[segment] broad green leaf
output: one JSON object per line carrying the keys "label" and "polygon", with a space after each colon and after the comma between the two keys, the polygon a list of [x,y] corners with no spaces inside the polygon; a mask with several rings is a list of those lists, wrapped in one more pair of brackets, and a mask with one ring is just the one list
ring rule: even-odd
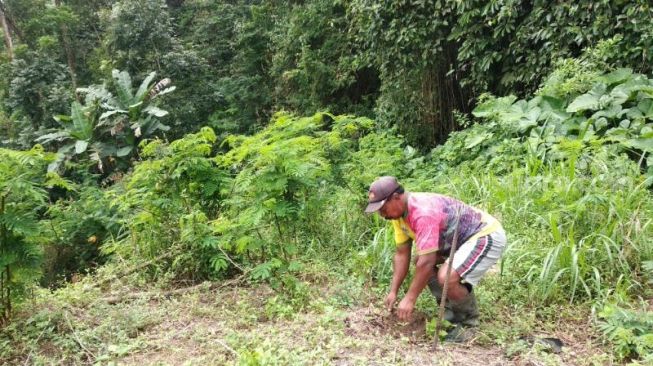
{"label": "broad green leaf", "polygon": [[116,110],[112,110],[104,112],[99,118],[100,122],[101,121],[115,114],[120,113],[126,113],[126,111],[115,109]]}
{"label": "broad green leaf", "polygon": [[580,111],[589,110],[594,110],[598,108],[599,102],[599,98],[593,95],[589,94],[583,94],[578,97],[566,108],[566,112],[573,113]]}
{"label": "broad green leaf", "polygon": [[142,82],[139,87],[136,93],[135,98],[136,101],[143,101],[145,98],[149,89],[149,86],[156,74],[156,72],[151,72]]}
{"label": "broad green leaf", "polygon": [[610,106],[599,110],[590,117],[597,120],[600,117],[604,117],[610,119],[616,119],[621,117],[628,112],[628,109],[623,109],[621,105],[610,105]]}
{"label": "broad green leaf", "polygon": [[632,139],[626,140],[621,143],[625,145],[625,146],[649,152],[653,152],[653,138],[639,138],[635,139]]}
{"label": "broad green leaf", "polygon": [[86,151],[88,146],[88,141],[82,140],[77,140],[75,144],[75,154],[80,154]]}
{"label": "broad green leaf", "polygon": [[607,85],[611,85],[623,82],[630,78],[633,74],[632,69],[628,68],[621,68],[614,71],[604,75],[600,76],[598,79]]}
{"label": "broad green leaf", "polygon": [[578,97],[567,107],[566,112],[573,113],[590,109],[594,110],[598,108],[601,103],[601,98],[605,99],[604,97],[606,93],[607,88],[606,84],[600,83],[595,84],[589,92]]}
{"label": "broad green leaf", "polygon": [[479,134],[468,137],[465,141],[465,147],[466,149],[470,149],[476,146],[484,141],[489,137],[492,135],[487,133],[481,133],[483,134]]}
{"label": "broad green leaf", "polygon": [[95,143],[92,145],[92,149],[97,153],[98,157],[98,159],[101,157],[115,156],[117,152],[117,148],[115,145],[108,143]]}
{"label": "broad green leaf", "polygon": [[611,98],[612,96],[612,105],[622,105],[629,99],[630,95],[629,91],[622,88],[614,88],[610,93]]}
{"label": "broad green leaf", "polygon": [[640,132],[640,138],[648,138],[653,137],[653,126],[650,124],[648,124],[643,127]]}
{"label": "broad green leaf", "polygon": [[92,137],[93,125],[89,118],[85,114],[81,104],[75,101],[71,106],[71,118],[73,123],[72,130],[70,134],[79,140],[90,140]]}
{"label": "broad green leaf", "polygon": [[112,76],[115,82],[116,91],[118,95],[118,97],[123,109],[130,105],[134,103],[134,98],[132,94],[132,81],[129,73],[125,71],[121,71],[114,69],[112,72]]}
{"label": "broad green leaf", "polygon": [[641,111],[643,117],[653,120],[653,99],[645,99],[641,101],[640,101],[637,106],[637,110]]}
{"label": "broad green leaf", "polygon": [[126,146],[117,150],[116,155],[118,157],[123,157],[129,155],[133,149],[133,146]]}
{"label": "broad green leaf", "polygon": [[562,110],[564,105],[564,101],[561,99],[550,96],[545,95],[541,97],[539,105],[540,107],[543,111],[556,110]]}
{"label": "broad green leaf", "polygon": [[149,106],[143,110],[147,113],[156,117],[163,117],[169,114],[169,112],[167,111],[154,106]]}
{"label": "broad green leaf", "polygon": [[56,115],[52,118],[63,126],[67,123],[71,122],[72,120],[70,116],[66,115]]}
{"label": "broad green leaf", "polygon": [[139,101],[135,103],[128,106],[129,110],[131,111],[143,105],[143,101]]}
{"label": "broad green leaf", "polygon": [[611,140],[616,140],[614,139],[621,141],[629,135],[629,130],[626,128],[616,127],[618,128],[612,128],[607,130],[605,134],[605,137],[610,139]]}
{"label": "broad green leaf", "polygon": [[58,131],[60,132],[56,132],[43,135],[36,138],[36,141],[39,142],[47,143],[53,141],[60,141],[71,136],[70,135],[67,131]]}
{"label": "broad green leaf", "polygon": [[492,98],[485,102],[477,106],[472,112],[474,116],[479,118],[488,117],[494,114],[505,111],[508,108],[517,100],[517,96],[506,96],[508,97],[496,98]]}
{"label": "broad green leaf", "polygon": [[594,127],[596,131],[599,131],[608,127],[608,123],[607,119],[603,118],[597,118],[594,123]]}
{"label": "broad green leaf", "polygon": [[539,107],[535,106],[530,109],[519,119],[518,124],[520,131],[525,132],[530,128],[538,125],[538,121],[542,113],[542,111]]}

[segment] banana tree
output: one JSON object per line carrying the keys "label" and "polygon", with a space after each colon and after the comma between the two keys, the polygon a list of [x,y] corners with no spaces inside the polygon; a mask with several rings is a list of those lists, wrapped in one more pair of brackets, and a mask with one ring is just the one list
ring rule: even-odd
{"label": "banana tree", "polygon": [[100,96],[101,108],[105,111],[99,118],[99,126],[109,126],[111,135],[118,135],[122,133],[127,143],[118,152],[117,156],[127,156],[136,145],[137,140],[144,136],[151,136],[158,130],[166,131],[170,128],[161,123],[158,119],[167,116],[168,112],[153,105],[151,101],[157,97],[175,90],[175,86],[170,86],[170,79],[165,78],[153,85],[153,81],[156,73],[152,72],[143,80],[137,90],[133,91],[131,76],[125,71],[113,70],[112,75],[116,96],[101,90],[88,88],[78,89],[90,96]]}
{"label": "banana tree", "polygon": [[101,172],[105,172],[106,162],[116,165],[120,163],[127,166],[130,159],[137,153],[136,148],[141,139],[154,135],[159,131],[166,131],[170,128],[159,121],[169,113],[155,106],[152,101],[157,97],[172,91],[176,88],[170,85],[170,79],[165,78],[154,84],[155,72],[151,72],[141,83],[137,89],[133,89],[131,76],[125,71],[113,70],[111,87],[115,95],[105,85],[93,85],[86,88],[78,88],[77,91],[86,95],[84,106],[76,101],[71,104],[71,114],[53,117],[63,127],[52,133],[41,136],[37,140],[45,143],[55,141],[62,143],[59,149],[59,158],[49,169],[57,169],[63,161],[72,159],[76,155],[84,154],[94,161]]}

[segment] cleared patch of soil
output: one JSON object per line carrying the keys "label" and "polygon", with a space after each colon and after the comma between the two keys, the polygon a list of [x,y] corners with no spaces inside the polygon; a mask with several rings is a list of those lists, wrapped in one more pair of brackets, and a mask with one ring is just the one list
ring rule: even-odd
{"label": "cleared patch of soil", "polygon": [[406,338],[413,343],[422,342],[426,341],[426,331],[425,324],[427,320],[425,315],[422,312],[414,311],[411,321],[403,321],[398,318],[395,313],[390,314],[386,311],[371,307],[354,309],[344,321],[346,334],[353,336],[360,334],[388,334],[396,338]]}
{"label": "cleared patch of soil", "polygon": [[[534,323],[523,332],[534,337],[557,337],[566,344],[560,354],[544,353],[528,344],[516,344],[508,337],[497,339],[495,328],[506,331],[511,328],[509,310],[484,321],[486,329],[493,329],[491,333],[483,335],[483,326],[479,330],[479,336],[464,344],[442,343],[434,350],[432,337],[426,334],[427,315],[416,309],[410,321],[402,321],[381,306],[382,300],[372,292],[362,290],[357,299],[357,305],[341,305],[322,293],[307,300],[305,308],[295,311],[274,300],[280,295],[263,285],[224,288],[219,290],[202,289],[174,296],[124,301],[114,304],[98,301],[87,307],[72,307],[67,310],[77,333],[72,341],[85,343],[91,351],[81,364],[93,364],[97,361],[112,362],[118,365],[232,365],[253,364],[306,365],[454,365],[484,366],[505,365],[575,365],[610,364],[610,358],[595,358],[601,353],[595,339],[588,339],[588,325],[584,316],[578,316],[577,324],[564,317],[557,323]],[[60,348],[44,341],[40,354],[51,360],[60,359]],[[110,337],[116,331],[128,331],[122,338]],[[95,341],[96,334],[104,337],[101,343]],[[111,331],[94,332],[97,328]],[[18,364],[30,364],[24,360]]]}
{"label": "cleared patch of soil", "polygon": [[[382,308],[373,305],[337,310],[340,315],[325,323],[326,314],[310,312],[298,314],[287,320],[268,320],[260,313],[252,313],[252,318],[260,319],[246,324],[239,324],[229,311],[242,299],[243,294],[232,293],[218,298],[203,295],[192,305],[183,300],[172,303],[151,303],[157,307],[174,305],[177,309],[159,325],[146,331],[147,347],[119,360],[123,364],[135,365],[212,364],[240,364],[243,352],[258,352],[255,345],[270,342],[274,345],[272,354],[291,349],[307,356],[279,364],[305,365],[316,364],[343,365],[451,365],[460,362],[473,366],[478,365],[486,366],[511,364],[499,347],[486,348],[475,345],[444,344],[434,351],[431,337],[427,337],[425,329],[426,315],[416,310],[411,321],[405,323]],[[321,349],[323,354],[316,359],[311,353],[314,348]],[[240,340],[236,342],[228,335],[236,332]],[[251,311],[261,310],[263,306],[256,306]]]}

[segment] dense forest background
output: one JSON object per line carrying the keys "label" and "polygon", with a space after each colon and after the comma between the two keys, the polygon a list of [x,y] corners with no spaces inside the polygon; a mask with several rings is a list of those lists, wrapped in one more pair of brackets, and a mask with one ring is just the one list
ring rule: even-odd
{"label": "dense forest background", "polygon": [[[0,275],[2,324],[9,325],[16,308],[36,297],[34,287],[60,288],[86,274],[104,271],[109,281],[122,271],[138,272],[140,280],[175,287],[245,276],[251,281],[267,282],[284,298],[273,297],[271,313],[302,309],[307,289],[301,275],[318,262],[338,263],[340,271],[384,286],[389,278],[392,248],[384,222],[362,214],[367,186],[377,175],[394,174],[412,190],[437,190],[480,205],[501,217],[513,243],[502,265],[502,280],[493,285],[506,306],[536,307],[539,317],[552,317],[552,306],[569,303],[586,310],[612,348],[611,361],[640,360],[653,350],[651,311],[640,310],[651,296],[653,277],[653,201],[650,195],[653,177],[653,21],[650,1],[412,0],[201,1],[197,0],[0,0],[0,22],[3,38],[0,50]],[[68,357],[93,362],[90,355],[75,355],[75,341]],[[1,357],[17,360],[17,351],[5,351]]]}
{"label": "dense forest background", "polygon": [[77,88],[110,83],[113,68],[127,72],[136,80],[142,80],[152,71],[173,81],[177,89],[164,103],[169,111],[167,138],[175,138],[208,125],[218,133],[252,133],[267,123],[274,112],[283,109],[303,116],[324,110],[373,117],[386,127],[397,126],[412,146],[428,149],[444,141],[450,132],[461,128],[453,112],[469,114],[483,92],[524,97],[534,93],[559,59],[580,56],[585,48],[596,46],[601,41],[614,40],[615,46],[601,56],[606,66],[630,67],[636,72],[651,72],[650,3],[643,1],[534,2],[530,1],[300,1],[296,2],[270,1],[79,1],[3,0],[0,6],[5,27],[2,66],[2,126],[5,146],[30,148],[35,138],[58,126],[52,116],[69,113],[71,101],[84,101]]}

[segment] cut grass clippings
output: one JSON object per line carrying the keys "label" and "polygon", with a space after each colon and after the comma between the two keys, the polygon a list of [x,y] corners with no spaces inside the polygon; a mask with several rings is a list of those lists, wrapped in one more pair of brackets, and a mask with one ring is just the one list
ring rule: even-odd
{"label": "cut grass clippings", "polygon": [[[468,365],[503,365],[507,364],[576,365],[604,364],[610,360],[595,341],[594,330],[588,326],[588,314],[584,310],[560,312],[557,320],[539,321],[534,311],[517,310],[499,301],[490,312],[484,309],[491,304],[482,301],[483,323],[474,339],[466,344],[445,343],[435,353],[431,338],[426,335],[424,323],[436,312],[436,305],[427,294],[422,294],[412,321],[402,322],[382,308],[382,292],[363,286],[355,281],[322,277],[313,283],[305,282],[310,295],[302,306],[290,306],[284,297],[266,285],[259,284],[224,287],[199,287],[170,296],[137,296],[141,289],[132,288],[134,296],[113,305],[101,300],[101,294],[84,283],[75,284],[54,293],[46,292],[39,294],[36,301],[25,307],[12,324],[1,332],[0,361],[4,364],[74,364],[85,365],[113,363],[120,365],[263,365],[272,364],[295,365],[446,365],[464,362]],[[519,337],[526,335],[556,337],[564,341],[563,353],[555,354],[520,341]],[[481,284],[480,297],[489,296]],[[71,302],[72,297],[85,300]]]}

